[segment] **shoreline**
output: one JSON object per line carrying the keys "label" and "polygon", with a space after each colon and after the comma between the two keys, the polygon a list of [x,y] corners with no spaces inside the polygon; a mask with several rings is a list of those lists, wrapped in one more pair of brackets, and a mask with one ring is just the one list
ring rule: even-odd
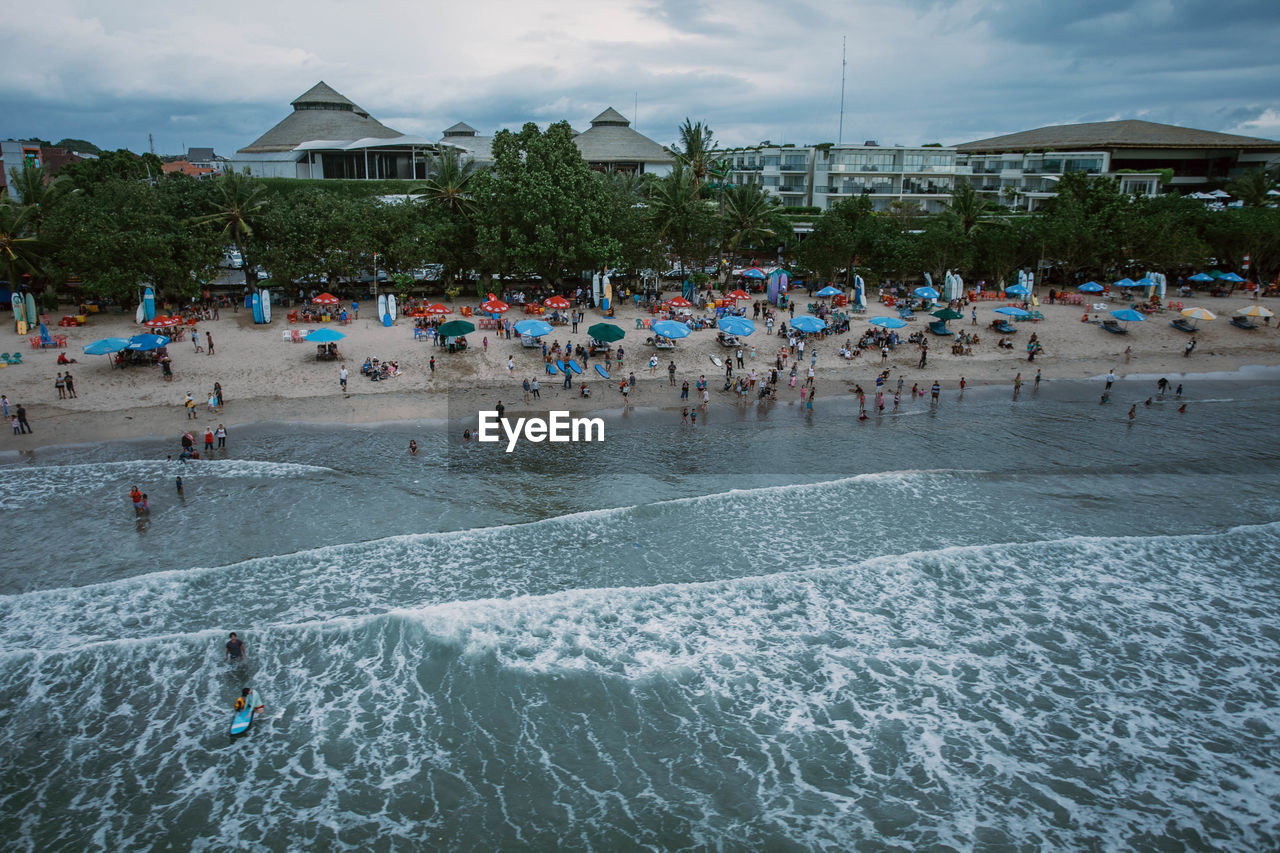
{"label": "shoreline", "polygon": [[[282,323],[255,327],[245,311],[199,324],[200,333],[211,332],[218,345],[216,357],[196,353],[179,339],[169,346],[178,378],[162,383],[158,371],[146,368],[112,369],[106,359],[82,356],[80,349],[94,339],[137,332],[130,316],[94,315],[90,326],[67,329],[69,348],[32,351],[22,364],[0,370],[0,392],[7,395],[11,409],[24,404],[34,433],[0,441],[0,458],[59,447],[90,446],[108,441],[177,439],[184,431],[225,425],[229,432],[267,424],[364,426],[453,421],[502,402],[511,414],[562,409],[575,414],[624,412],[616,381],[635,371],[637,383],[630,410],[671,411],[699,404],[692,386],[686,403],[669,384],[665,362],[676,364],[676,380],[709,380],[712,406],[737,407],[720,389],[724,374],[708,357],[732,355],[707,331],[692,334],[671,351],[658,353],[657,375],[649,374],[648,359],[656,352],[644,342],[645,329],[634,329],[621,343],[626,347],[626,364],[607,381],[594,374],[595,359],[569,392],[543,369],[541,354],[492,333],[473,332],[471,351],[453,355],[414,340],[408,323],[387,329],[367,319],[342,327],[351,394],[338,391],[338,364],[314,361],[314,349],[281,341]],[[868,316],[886,310],[874,304],[867,315],[855,315],[850,332],[817,341],[817,404],[847,396],[857,382],[873,397],[875,375],[887,368],[892,388],[900,377],[927,390],[936,379],[950,395],[962,376],[970,388],[1010,385],[1018,372],[1029,387],[1038,368],[1049,382],[1096,381],[1113,368],[1121,380],[1165,376],[1173,380],[1270,381],[1280,378],[1280,335],[1274,325],[1248,333],[1218,321],[1197,332],[1199,346],[1189,361],[1181,347],[1190,338],[1156,316],[1129,335],[1113,336],[1081,320],[1079,307],[1042,304],[1043,322],[1019,325],[1014,350],[999,350],[989,328],[957,322],[952,331],[980,333],[973,356],[952,356],[947,338],[931,337],[928,367],[917,368],[918,348],[903,341],[884,365],[874,349],[851,361],[835,357],[835,347],[864,333]],[[783,340],[760,331],[744,340],[745,362],[735,375],[754,368],[764,376]],[[399,363],[403,375],[374,385],[359,375],[360,362],[373,355]],[[782,372],[777,405],[797,404],[800,390],[786,385],[791,364],[801,362],[801,382],[809,359],[792,358]],[[73,400],[57,400],[53,388],[55,372],[73,370],[79,397]],[[219,381],[231,402],[220,413],[208,414],[202,398]],[[537,376],[543,387],[539,405],[523,402],[520,380]],[[613,322],[625,329],[651,316],[627,305]],[[1047,349],[1031,363],[1020,347],[1034,331]],[[562,342],[585,343],[586,334],[561,325],[548,338]],[[187,391],[197,399],[197,419],[188,419],[180,404]],[[58,351],[76,356],[78,363],[63,368],[55,364]],[[585,400],[576,393],[580,382],[588,383],[594,395]],[[996,303],[978,303],[982,324]],[[514,360],[514,373],[508,375],[507,358]],[[920,323],[900,331],[922,331]],[[1125,347],[1134,349],[1126,365]]]}
{"label": "shoreline", "polygon": [[[52,417],[53,429],[42,418],[38,440],[21,446],[0,447],[0,461],[31,456],[39,451],[90,449],[105,443],[177,442],[182,433],[192,429],[200,446],[200,432],[219,423],[235,423],[229,430],[277,430],[345,427],[398,429],[415,424],[429,430],[459,428],[483,406],[494,404],[507,386],[486,388],[471,387],[455,393],[460,403],[472,406],[466,414],[454,412],[439,392],[398,391],[317,398],[251,398],[236,404],[234,409],[210,416],[204,411],[193,421],[172,406],[154,406],[142,409],[67,413]],[[649,402],[623,407],[615,389],[601,396],[593,396],[585,407],[581,398],[568,396],[562,403],[554,397],[544,398],[542,406],[520,400],[503,404],[512,415],[566,410],[573,416],[592,414],[617,422],[627,418],[675,414],[695,401]],[[1162,375],[1174,382],[1214,382],[1280,384],[1280,365],[1247,364],[1230,371],[1139,373],[1118,375],[1117,388],[1130,381],[1154,382]],[[818,379],[818,408],[834,403],[852,404],[854,379]],[[740,404],[719,390],[712,392],[708,414],[730,413],[736,421],[760,408],[753,397]],[[1050,377],[1044,380],[1046,387],[1084,386],[1103,381],[1105,373],[1094,376]],[[1008,382],[983,378],[966,382],[967,390],[976,391],[1010,387]],[[784,389],[798,396],[777,399],[768,410],[799,408],[798,390]],[[943,389],[944,398],[954,398],[959,390],[953,384]],[[867,389],[868,411],[873,409],[874,389]],[[94,435],[87,438],[81,430],[91,421]],[[334,408],[338,400],[349,405]],[[1023,377],[1028,387],[1032,379]]]}

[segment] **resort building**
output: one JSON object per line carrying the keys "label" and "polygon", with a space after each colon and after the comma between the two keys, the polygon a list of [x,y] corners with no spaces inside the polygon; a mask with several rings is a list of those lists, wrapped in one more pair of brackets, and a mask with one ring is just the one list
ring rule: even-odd
{"label": "resort building", "polygon": [[727,182],[733,184],[758,184],[789,208],[816,207],[823,211],[854,195],[869,195],[875,210],[887,210],[895,202],[907,204],[925,212],[936,212],[945,209],[950,200],[957,168],[955,149],[932,146],[914,147],[882,147],[870,141],[861,145],[819,145],[806,147],[764,145],[727,150],[719,153],[727,165]]}
{"label": "resort building", "polygon": [[962,167],[967,167],[974,187],[990,200],[1034,210],[1056,195],[1056,183],[1069,171],[1116,178],[1123,192],[1138,195],[1158,195],[1164,187],[1185,193],[1219,186],[1242,172],[1280,160],[1280,141],[1215,132],[1138,120],[1125,120],[1045,127],[956,145]]}
{"label": "resort building", "polygon": [[47,176],[54,176],[62,166],[88,159],[95,158],[95,154],[74,152],[69,149],[44,145],[39,141],[32,141],[8,139],[0,142],[0,197],[9,194],[19,201],[16,189],[10,189],[7,185],[10,171],[15,169],[21,171],[28,165],[44,169]]}
{"label": "resort building", "polygon": [[663,176],[669,173],[675,164],[675,158],[665,147],[632,129],[629,120],[610,107],[591,120],[589,129],[575,136],[574,141],[591,168],[603,172],[622,172]]}
{"label": "resort building", "polygon": [[427,159],[440,151],[441,144],[421,137],[405,135],[380,123],[367,112],[321,81],[292,102],[293,112],[251,144],[239,150],[230,161],[231,168],[261,177],[378,179],[425,179]]}

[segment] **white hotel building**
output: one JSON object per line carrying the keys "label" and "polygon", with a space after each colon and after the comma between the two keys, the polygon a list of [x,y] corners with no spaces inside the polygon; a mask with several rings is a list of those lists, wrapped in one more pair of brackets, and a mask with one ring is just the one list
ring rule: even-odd
{"label": "white hotel building", "polygon": [[868,195],[875,210],[887,210],[893,202],[904,202],[930,213],[944,210],[950,200],[956,175],[969,170],[958,168],[956,149],[937,147],[885,147],[869,143],[861,145],[822,145],[803,147],[766,145],[724,150],[718,153],[728,166],[728,182],[732,184],[758,184],[788,207],[815,207],[824,210],[855,195]]}

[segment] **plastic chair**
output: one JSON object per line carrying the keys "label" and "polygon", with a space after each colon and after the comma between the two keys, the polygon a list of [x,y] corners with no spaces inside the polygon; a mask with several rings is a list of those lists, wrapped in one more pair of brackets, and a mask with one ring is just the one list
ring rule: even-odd
{"label": "plastic chair", "polygon": [[644,320],[637,318],[635,322],[636,324],[636,329],[640,329],[644,328],[646,324]]}
{"label": "plastic chair", "polygon": [[15,351],[11,356],[8,363],[11,365],[17,365],[22,363],[22,353]]}
{"label": "plastic chair", "polygon": [[292,338],[289,329],[284,329],[286,330],[282,330],[282,340],[285,342],[291,342]]}

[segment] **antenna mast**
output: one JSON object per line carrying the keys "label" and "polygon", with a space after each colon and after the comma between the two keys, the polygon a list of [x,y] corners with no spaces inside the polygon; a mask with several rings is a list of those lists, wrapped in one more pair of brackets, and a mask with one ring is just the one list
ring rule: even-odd
{"label": "antenna mast", "polygon": [[841,88],[840,111],[838,138],[837,146],[842,144],[844,111],[845,103],[845,86],[847,63],[847,36],[842,36],[842,71]]}

